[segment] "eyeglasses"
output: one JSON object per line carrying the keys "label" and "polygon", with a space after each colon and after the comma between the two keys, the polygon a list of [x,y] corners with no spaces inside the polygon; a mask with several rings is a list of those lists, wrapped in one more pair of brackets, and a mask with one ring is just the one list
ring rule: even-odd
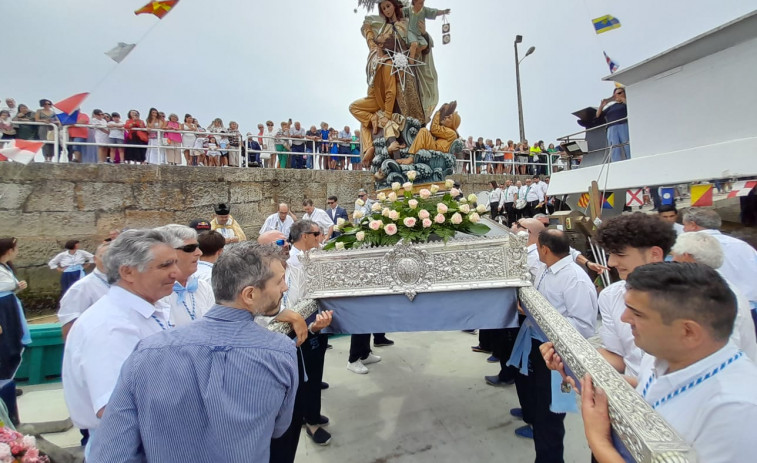
{"label": "eyeglasses", "polygon": [[282,247],[286,245],[286,240],[284,239],[280,239],[274,242],[278,246]]}
{"label": "eyeglasses", "polygon": [[321,231],[308,231],[310,232],[305,232],[305,234],[311,234],[316,237],[317,237],[321,235]]}
{"label": "eyeglasses", "polygon": [[272,124],[265,124],[270,127],[274,125]]}
{"label": "eyeglasses", "polygon": [[331,205],[336,203],[333,202],[335,201],[327,201],[327,204]]}
{"label": "eyeglasses", "polygon": [[199,245],[198,243],[193,243],[195,244],[188,244],[181,247],[175,248],[176,250],[180,250],[186,253],[192,253],[198,249]]}

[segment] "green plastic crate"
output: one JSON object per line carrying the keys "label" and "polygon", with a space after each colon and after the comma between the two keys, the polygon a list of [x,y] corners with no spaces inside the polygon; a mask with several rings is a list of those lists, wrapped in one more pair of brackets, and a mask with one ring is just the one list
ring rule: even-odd
{"label": "green plastic crate", "polygon": [[29,385],[60,381],[64,346],[62,336],[61,325],[57,323],[49,324],[29,325],[32,338],[32,343],[25,348],[20,366],[16,374],[15,381]]}

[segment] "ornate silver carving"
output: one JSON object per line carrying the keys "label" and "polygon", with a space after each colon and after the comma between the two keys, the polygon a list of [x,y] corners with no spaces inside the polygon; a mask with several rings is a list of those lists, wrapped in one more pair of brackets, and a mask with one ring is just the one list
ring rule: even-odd
{"label": "ornate silver carving", "polygon": [[571,324],[553,308],[545,298],[532,286],[519,288],[519,295],[525,307],[549,340],[553,342],[564,362],[578,378],[582,378],[586,373],[590,374],[595,385],[600,387],[607,392],[611,420],[613,428],[637,462],[661,463],[694,462],[696,458],[694,451],[666,421],[603,359],[595,348],[575,330]]}
{"label": "ornate silver carving", "polygon": [[[306,319],[314,313],[318,311],[319,306],[317,300],[307,299],[301,299],[291,310],[299,314]],[[292,329],[290,323],[276,322],[271,322],[267,328],[271,331],[283,334],[288,335]]]}
{"label": "ornate silver carving", "polygon": [[[517,287],[529,284],[525,261],[525,243],[522,238],[510,234],[496,237],[467,237],[455,238],[445,243],[440,241],[418,244],[401,242],[392,247],[359,248],[351,250],[331,251],[314,250],[301,257],[307,277],[306,298],[343,297],[394,294],[405,294],[411,301],[417,293],[508,287]],[[510,262],[514,258],[523,262]]]}

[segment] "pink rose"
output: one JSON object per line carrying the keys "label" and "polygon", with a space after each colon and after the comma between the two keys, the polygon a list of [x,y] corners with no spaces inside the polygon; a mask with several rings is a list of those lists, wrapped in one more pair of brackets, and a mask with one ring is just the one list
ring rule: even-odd
{"label": "pink rose", "polygon": [[450,191],[450,195],[454,198],[458,197],[460,193],[460,191],[456,188],[452,188]]}
{"label": "pink rose", "polygon": [[403,221],[404,225],[407,227],[411,228],[415,226],[416,224],[416,219],[412,217],[406,217]]}
{"label": "pink rose", "polygon": [[391,210],[388,215],[389,218],[394,221],[398,220],[400,215],[398,211],[394,210]]}
{"label": "pink rose", "polygon": [[391,236],[397,233],[397,228],[396,224],[390,223],[392,224],[388,224],[384,227],[384,231],[385,231],[387,235]]}
{"label": "pink rose", "polygon": [[437,212],[441,214],[448,212],[448,208],[444,203],[440,203],[438,204],[437,205]]}
{"label": "pink rose", "polygon": [[423,228],[427,228],[431,227],[432,223],[433,223],[431,219],[429,218],[425,218],[422,222]]}
{"label": "pink rose", "polygon": [[389,193],[388,198],[389,201],[393,202],[397,201],[398,198],[396,193],[393,191]]}
{"label": "pink rose", "polygon": [[402,186],[402,188],[406,191],[411,191],[413,187],[413,184],[410,182],[405,182]]}
{"label": "pink rose", "polygon": [[421,209],[418,214],[418,217],[421,219],[426,219],[430,218],[430,214],[427,210],[423,209]]}
{"label": "pink rose", "polygon": [[424,188],[419,191],[419,196],[423,199],[428,199],[431,195],[431,191],[428,191],[430,190]]}
{"label": "pink rose", "polygon": [[381,228],[382,224],[382,221],[378,220],[371,220],[369,223],[369,228],[372,230],[377,231]]}
{"label": "pink rose", "polygon": [[443,214],[440,213],[435,216],[434,220],[437,224],[441,224],[444,223],[445,219],[445,218]]}
{"label": "pink rose", "polygon": [[412,209],[416,209],[418,206],[418,201],[414,199],[410,199],[408,202],[409,207]]}
{"label": "pink rose", "polygon": [[468,217],[470,221],[470,222],[475,223],[479,222],[480,218],[479,214],[475,212],[472,212]]}
{"label": "pink rose", "polygon": [[458,212],[454,213],[450,220],[453,224],[458,225],[461,223],[462,223],[462,217]]}

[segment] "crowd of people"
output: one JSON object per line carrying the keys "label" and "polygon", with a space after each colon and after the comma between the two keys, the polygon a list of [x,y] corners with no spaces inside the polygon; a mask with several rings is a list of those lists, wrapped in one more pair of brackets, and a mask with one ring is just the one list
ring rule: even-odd
{"label": "crowd of people", "polygon": [[[331,170],[363,170],[368,168],[361,161],[360,130],[344,126],[341,131],[324,122],[306,128],[299,121],[267,122],[258,124],[257,131],[242,132],[237,122],[229,121],[227,127],[221,118],[214,118],[206,128],[188,112],[182,119],[175,113],[168,113],[150,107],[144,120],[138,110],[131,109],[123,116],[118,112],[107,112],[96,108],[89,116],[81,110],[73,121],[65,115],[60,120],[49,99],[40,100],[38,109],[34,112],[25,104],[17,104],[13,98],[6,98],[0,109],[0,141],[15,139],[53,141],[53,126],[60,128],[59,151],[56,155],[53,143],[47,143],[41,148],[46,163],[65,158],[70,162],[90,163],[257,167]],[[545,175],[564,168],[560,146],[539,141],[530,146],[527,140],[519,143],[485,140],[481,136],[474,142],[472,136],[467,138],[463,152],[458,155],[458,168],[465,172],[498,174]]]}

